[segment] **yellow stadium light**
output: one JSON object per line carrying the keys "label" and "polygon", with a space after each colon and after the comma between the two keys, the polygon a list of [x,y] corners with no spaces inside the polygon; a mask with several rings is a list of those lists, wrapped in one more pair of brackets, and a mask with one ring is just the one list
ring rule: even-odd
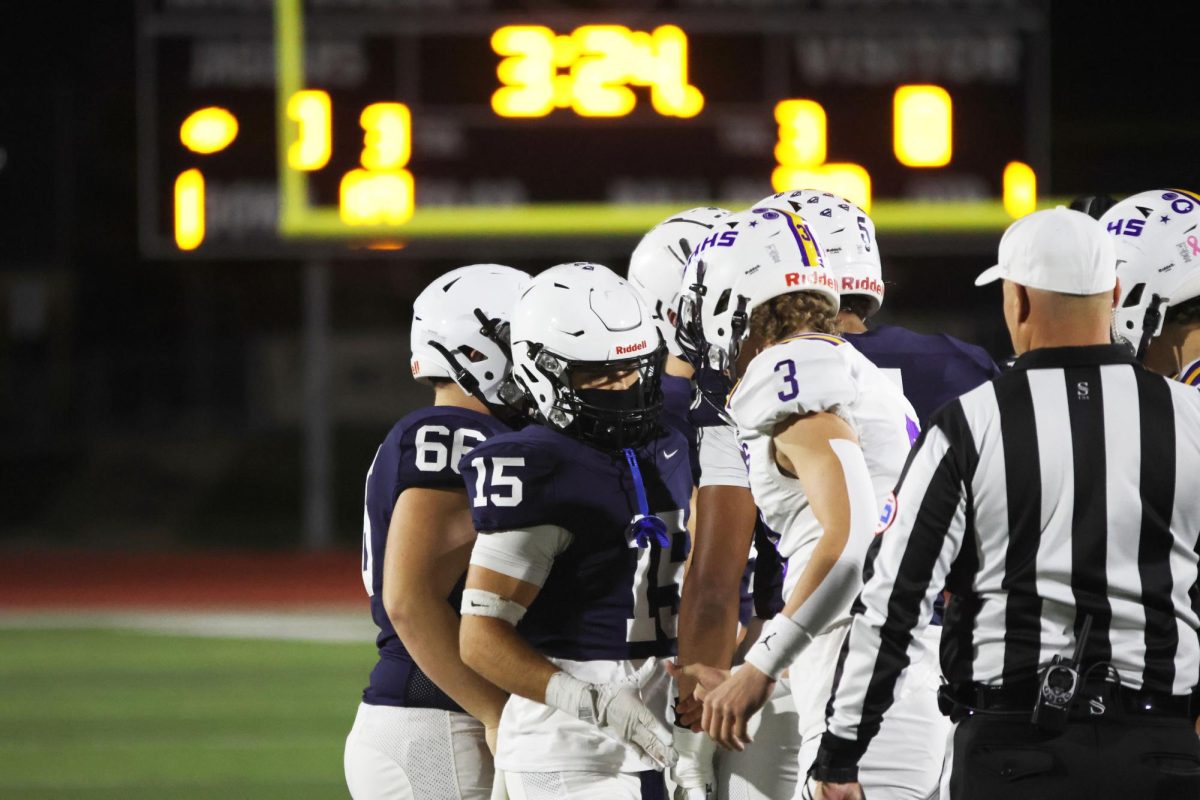
{"label": "yellow stadium light", "polygon": [[[497,67],[497,75],[503,86],[492,94],[491,105],[496,114],[505,117],[538,117],[548,115],[555,105],[556,50],[554,32],[543,26],[518,26],[503,26],[494,32],[491,38],[491,46],[498,55],[506,56]],[[561,55],[561,46],[557,52]]]}
{"label": "yellow stadium light", "polygon": [[948,92],[941,87],[933,85],[905,85],[897,88],[894,97],[894,150],[896,157],[901,164],[911,167],[940,167],[950,163],[952,152],[952,101]]}
{"label": "yellow stadium light", "polygon": [[185,119],[180,128],[180,139],[183,145],[192,151],[201,154],[211,154],[223,150],[233,142],[238,132],[238,122],[235,116],[226,109],[219,107],[207,107],[194,112]]}
{"label": "yellow stadium light", "polygon": [[651,105],[660,115],[687,118],[696,116],[704,107],[705,98],[698,88],[688,84],[688,44],[686,34],[678,26],[666,25],[655,29],[652,34],[638,33],[633,34],[634,46],[644,54],[638,61],[643,66],[638,71],[638,84],[651,86]]}
{"label": "yellow stadium light", "polygon": [[401,225],[410,220],[414,210],[414,187],[413,176],[406,170],[370,170],[354,169],[343,176],[340,186],[339,216],[346,225]]}
{"label": "yellow stadium light", "polygon": [[780,165],[796,167],[816,167],[825,161],[827,150],[827,129],[826,114],[822,106],[815,101],[803,99],[790,99],[779,102],[775,108],[775,118],[779,127],[775,156]]}
{"label": "yellow stadium light", "polygon": [[871,179],[869,174],[861,165],[850,163],[828,163],[811,167],[777,166],[772,175],[772,184],[776,192],[788,191],[801,188],[830,192],[839,195],[860,206],[865,211],[869,212],[871,204]]}
{"label": "yellow stadium light", "polygon": [[320,170],[328,163],[331,153],[331,102],[328,93],[320,90],[300,90],[289,99],[287,106],[287,117],[298,124],[298,137],[288,148],[288,163],[291,168],[304,171]]}
{"label": "yellow stadium light", "polygon": [[193,250],[201,244],[205,235],[205,181],[199,169],[192,168],[181,173],[176,179],[174,189],[174,233],[177,246],[182,250],[188,251]]}
{"label": "yellow stadium light", "polygon": [[1037,184],[1036,175],[1031,167],[1025,163],[1013,161],[1007,164],[1003,173],[1003,205],[1007,214],[1014,219],[1022,217],[1036,210],[1037,196]]}
{"label": "yellow stadium light", "polygon": [[360,123],[365,132],[361,162],[364,167],[371,170],[391,170],[405,168],[411,156],[411,112],[403,103],[373,103],[365,107],[360,117]]}

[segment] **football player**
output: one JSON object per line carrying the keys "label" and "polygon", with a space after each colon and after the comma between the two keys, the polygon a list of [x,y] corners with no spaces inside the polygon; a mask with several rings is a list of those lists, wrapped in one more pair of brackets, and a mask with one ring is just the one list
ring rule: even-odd
{"label": "football player", "polygon": [[708,237],[720,234],[719,221],[731,213],[718,207],[698,207],[676,213],[654,227],[641,239],[631,255],[627,276],[628,282],[639,294],[650,310],[651,317],[666,345],[668,352],[662,383],[664,413],[671,424],[681,429],[689,439],[694,471],[698,473],[695,426],[689,416],[693,403],[692,379],[695,371],[685,359],[676,341],[676,310],[684,267],[692,251]]}
{"label": "football player", "polygon": [[776,194],[761,201],[754,207],[785,207],[802,216],[819,243],[839,284],[840,304],[837,323],[842,336],[899,385],[924,425],[940,406],[998,375],[1000,370],[985,350],[945,334],[921,334],[896,325],[867,325],[867,320],[881,308],[885,293],[874,223],[862,209],[837,195],[813,190],[800,190]]}
{"label": "football player", "polygon": [[[683,669],[699,681],[703,728],[723,747],[740,750],[749,743],[748,720],[768,699],[780,674],[788,668],[802,742],[798,766],[806,770],[817,750],[838,655],[849,626],[851,604],[861,586],[863,561],[878,519],[919,429],[913,409],[893,382],[835,332],[839,303],[838,281],[825,264],[818,243],[805,221],[787,204],[733,214],[736,235],[715,246],[696,250],[687,268],[688,289],[681,299],[680,315],[687,339],[713,367],[739,379],[726,404],[748,463],[752,494],[769,527],[780,533],[779,550],[789,563],[784,592],[786,607],[765,628],[736,673],[695,665]],[[937,662],[927,647],[880,734],[887,738],[865,757],[862,783],[871,798],[925,798],[937,790],[948,723],[936,707]]]}
{"label": "football player", "polygon": [[[669,351],[663,382],[664,419],[687,435],[693,451],[693,480],[706,487],[698,493],[704,510],[693,519],[694,546],[688,574],[701,576],[698,582],[686,582],[681,607],[680,644],[690,647],[684,664],[697,660],[720,663],[720,653],[731,652],[740,635],[754,641],[764,621],[781,608],[782,566],[774,546],[759,529],[740,454],[733,446],[732,463],[740,503],[723,502],[722,495],[730,484],[709,456],[711,477],[705,479],[700,465],[699,438],[719,435],[710,428],[728,425],[721,411],[727,391],[693,393],[694,368],[686,359],[676,339],[677,308],[684,267],[692,251],[725,230],[719,222],[731,212],[710,207],[677,212],[644,235],[631,256],[628,279],[646,303]],[[779,768],[747,762],[767,751],[765,747],[747,757],[735,753],[715,764],[712,740],[679,725],[673,729],[679,760],[672,775],[679,796],[702,798],[714,791],[720,796],[741,797],[746,793],[729,787],[730,781],[761,787],[767,784],[764,775]],[[712,605],[724,611],[734,606],[731,602],[717,602],[725,588],[732,599],[735,586],[740,598],[736,614],[715,624],[704,612]],[[714,639],[726,633],[726,643],[710,653],[691,654],[698,639]],[[771,706],[762,716],[782,720],[778,727],[795,736],[795,720],[782,719],[787,710]],[[755,547],[740,574],[737,567],[750,548],[748,536],[753,538]],[[720,553],[718,562],[703,553]],[[706,581],[707,573],[718,572],[717,577]],[[768,720],[764,736],[773,724]]]}
{"label": "football player", "polygon": [[1121,299],[1114,313],[1114,336],[1129,345],[1149,369],[1193,386],[1200,386],[1200,195],[1181,190],[1160,189],[1136,194],[1116,204],[1099,219],[1116,239]]}
{"label": "football player", "polygon": [[511,332],[515,378],[536,410],[537,423],[481,444],[463,464],[478,536],[472,555],[462,606],[461,646],[465,662],[511,695],[501,719],[496,760],[512,800],[662,797],[664,769],[675,761],[667,719],[672,686],[662,661],[674,655],[679,586],[689,545],[686,522],[692,483],[686,438],[676,430],[660,427],[661,377],[666,351],[646,306],[628,283],[601,265],[578,263],[559,265],[537,276],[514,310]]}
{"label": "football player", "polygon": [[487,264],[457,268],[432,282],[414,301],[411,333],[412,377],[433,387],[434,403],[399,420],[378,449],[366,479],[362,573],[378,634],[379,657],[347,741],[344,758],[347,783],[354,800],[409,798],[454,798],[486,800],[491,794],[494,770],[488,743],[493,743],[506,694],[463,665],[458,649],[458,604],[475,533],[458,462],[483,440],[512,429],[496,416],[499,388],[512,369],[508,352],[481,332],[505,326],[517,299],[529,282],[529,275],[507,267]]}

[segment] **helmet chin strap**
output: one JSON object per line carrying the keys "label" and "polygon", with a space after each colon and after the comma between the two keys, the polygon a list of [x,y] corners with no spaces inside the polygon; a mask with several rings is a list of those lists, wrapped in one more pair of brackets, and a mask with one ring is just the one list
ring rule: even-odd
{"label": "helmet chin strap", "polygon": [[478,379],[464,367],[460,363],[454,354],[440,343],[430,339],[427,343],[445,358],[453,373],[453,378],[458,385],[482,403],[488,408],[494,407],[482,393]]}
{"label": "helmet chin strap", "polygon": [[1157,294],[1153,294],[1149,305],[1143,319],[1143,325],[1140,339],[1136,351],[1136,360],[1143,361],[1151,341],[1160,324],[1162,317],[1161,307],[1166,299]]}

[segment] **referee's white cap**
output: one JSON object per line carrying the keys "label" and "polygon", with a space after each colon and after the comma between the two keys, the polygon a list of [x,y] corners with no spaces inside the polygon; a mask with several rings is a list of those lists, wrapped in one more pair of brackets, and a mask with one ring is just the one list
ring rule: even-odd
{"label": "referee's white cap", "polygon": [[1004,278],[1025,287],[1072,295],[1091,295],[1112,290],[1116,282],[1116,255],[1113,237],[1107,234],[1100,223],[1085,213],[1059,206],[1053,209],[1037,211],[1015,221],[1007,228],[1000,242],[998,263],[980,274],[975,281],[977,287]]}

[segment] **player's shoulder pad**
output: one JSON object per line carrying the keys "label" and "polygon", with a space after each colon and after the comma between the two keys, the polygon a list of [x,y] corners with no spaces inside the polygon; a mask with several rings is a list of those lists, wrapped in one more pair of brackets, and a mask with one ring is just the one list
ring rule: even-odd
{"label": "player's shoulder pad", "polygon": [[508,431],[508,427],[490,415],[455,407],[435,406],[413,411],[395,424],[385,445],[396,449],[400,483],[408,487],[460,487],[462,482],[458,462],[475,447],[493,435]]}
{"label": "player's shoulder pad", "polygon": [[532,425],[520,431],[501,434],[476,447],[460,464],[476,530],[480,532],[520,529],[543,524],[557,524],[553,514],[554,480],[563,455],[545,436],[545,429],[538,425]]}
{"label": "player's shoulder pad", "polygon": [[847,354],[855,352],[847,342],[839,337],[823,334],[802,334],[763,350],[749,364],[744,375],[731,393],[728,408],[739,428],[771,434],[778,423],[794,415],[835,410],[856,401],[858,393],[847,359]]}

